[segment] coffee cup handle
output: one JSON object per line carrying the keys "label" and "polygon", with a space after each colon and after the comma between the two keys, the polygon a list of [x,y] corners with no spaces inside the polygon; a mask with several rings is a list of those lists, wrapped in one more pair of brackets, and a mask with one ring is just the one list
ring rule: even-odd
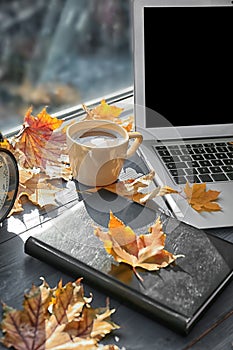
{"label": "coffee cup handle", "polygon": [[129,139],[133,139],[134,138],[135,140],[130,147],[127,152],[126,157],[127,158],[131,157],[136,151],[142,142],[143,140],[143,135],[138,132],[128,132],[129,138]]}

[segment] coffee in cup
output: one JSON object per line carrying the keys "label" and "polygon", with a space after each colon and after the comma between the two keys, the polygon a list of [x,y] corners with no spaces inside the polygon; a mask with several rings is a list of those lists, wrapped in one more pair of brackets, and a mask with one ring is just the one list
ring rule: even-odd
{"label": "coffee in cup", "polygon": [[[90,186],[104,186],[116,182],[124,164],[125,159],[129,158],[135,153],[142,141],[142,135],[137,132],[128,132],[121,126],[113,122],[105,120],[87,120],[71,124],[67,129],[67,138],[68,152],[73,178],[85,185]],[[130,139],[135,139],[131,145],[130,143]]]}

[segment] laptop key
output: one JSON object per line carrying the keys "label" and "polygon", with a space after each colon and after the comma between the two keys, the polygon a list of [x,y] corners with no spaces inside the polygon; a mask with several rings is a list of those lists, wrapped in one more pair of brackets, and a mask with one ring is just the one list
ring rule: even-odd
{"label": "laptop key", "polygon": [[161,156],[170,156],[170,152],[166,150],[158,150],[158,154]]}
{"label": "laptop key", "polygon": [[196,169],[198,168],[186,168],[185,171],[187,175],[191,175],[198,174],[198,171]]}
{"label": "laptop key", "polygon": [[220,166],[224,164],[222,160],[220,159],[216,159],[211,161],[213,166]]}
{"label": "laptop key", "polygon": [[171,157],[173,156],[164,156],[166,157],[162,157],[163,162],[166,163],[171,163],[180,161],[179,157],[177,156]]}
{"label": "laptop key", "polygon": [[202,160],[204,160],[204,157],[200,154],[194,154],[193,156],[192,154],[192,159],[197,161]]}
{"label": "laptop key", "polygon": [[214,147],[207,147],[205,148],[206,152],[207,153],[216,153],[216,148]]}
{"label": "laptop key", "polygon": [[221,173],[222,171],[220,167],[216,166],[217,167],[211,167],[209,168],[212,173]]}
{"label": "laptop key", "polygon": [[220,147],[216,147],[216,148],[219,153],[223,153],[228,151],[227,148],[228,147],[224,147],[222,146]]}
{"label": "laptop key", "polygon": [[174,177],[174,182],[175,180],[176,184],[186,184],[187,181],[185,177],[184,176],[180,176],[178,177]]}
{"label": "laptop key", "polygon": [[203,182],[213,182],[213,180],[209,174],[202,174],[200,175],[199,176],[200,180]]}
{"label": "laptop key", "polygon": [[210,161],[206,160],[205,161],[201,161],[199,162],[201,166],[206,167],[211,166],[212,165]]}
{"label": "laptop key", "polygon": [[201,154],[205,153],[205,149],[203,148],[195,148],[193,149],[195,154]]}
{"label": "laptop key", "polygon": [[228,176],[230,180],[233,180],[233,173],[227,173],[227,177]]}
{"label": "laptop key", "polygon": [[167,150],[167,147],[162,145],[160,146],[153,146],[154,149],[159,150]]}
{"label": "laptop key", "polygon": [[212,174],[213,179],[216,181],[227,181],[228,179],[226,175],[222,173],[217,173],[219,174]]}
{"label": "laptop key", "polygon": [[210,148],[215,146],[215,144],[213,143],[204,143],[203,146],[206,147],[210,147]]}
{"label": "laptop key", "polygon": [[179,156],[183,154],[182,153],[179,149],[170,149],[170,154],[175,156]]}
{"label": "laptop key", "polygon": [[193,168],[199,167],[199,163],[196,161],[190,161],[192,162],[187,162],[187,163],[190,168],[195,167]]}
{"label": "laptop key", "polygon": [[226,158],[226,154],[224,153],[216,153],[216,157],[219,159],[223,159]]}
{"label": "laptop key", "polygon": [[192,175],[194,176],[190,175],[187,175],[186,178],[188,182],[193,183],[200,183],[201,182],[197,175]]}
{"label": "laptop key", "polygon": [[229,172],[233,172],[233,166],[231,165],[227,166],[222,166],[222,170],[227,173]]}
{"label": "laptop key", "polygon": [[197,168],[198,172],[200,173],[198,174],[206,174],[210,173],[210,171],[208,167],[199,167],[201,168]]}
{"label": "laptop key", "polygon": [[222,160],[225,165],[233,165],[233,159],[224,159]]}
{"label": "laptop key", "polygon": [[173,170],[171,169],[185,168],[187,167],[185,162],[178,162],[176,163],[167,163],[166,165],[168,169]]}
{"label": "laptop key", "polygon": [[182,168],[180,169],[174,169],[170,170],[170,174],[174,177],[179,177],[177,176],[185,175],[185,173],[183,169]]}
{"label": "laptop key", "polygon": [[208,153],[210,154],[204,154],[205,159],[212,160],[212,159],[216,159],[215,155],[212,153]]}
{"label": "laptop key", "polygon": [[181,155],[180,158],[182,161],[192,161],[192,160],[191,156],[187,155]]}

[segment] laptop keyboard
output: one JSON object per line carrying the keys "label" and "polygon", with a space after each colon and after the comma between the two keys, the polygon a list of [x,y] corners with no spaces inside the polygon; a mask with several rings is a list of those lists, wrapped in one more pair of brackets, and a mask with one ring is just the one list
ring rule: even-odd
{"label": "laptop keyboard", "polygon": [[185,184],[186,182],[193,183],[228,181],[233,180],[233,144],[226,142],[218,142],[212,143],[194,143],[177,145],[177,144],[162,145],[153,147],[160,159],[164,164],[176,184]]}

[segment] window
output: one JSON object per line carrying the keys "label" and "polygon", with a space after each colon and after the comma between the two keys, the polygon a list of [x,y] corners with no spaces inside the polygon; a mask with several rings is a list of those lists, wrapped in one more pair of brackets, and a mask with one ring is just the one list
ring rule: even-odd
{"label": "window", "polygon": [[34,116],[46,105],[48,113],[54,113],[59,111],[111,93],[127,87],[133,84],[130,20],[130,0],[42,0],[38,1],[24,0],[1,0],[0,5],[0,128],[2,132],[16,127],[21,124],[25,113],[29,106],[33,106]]}

